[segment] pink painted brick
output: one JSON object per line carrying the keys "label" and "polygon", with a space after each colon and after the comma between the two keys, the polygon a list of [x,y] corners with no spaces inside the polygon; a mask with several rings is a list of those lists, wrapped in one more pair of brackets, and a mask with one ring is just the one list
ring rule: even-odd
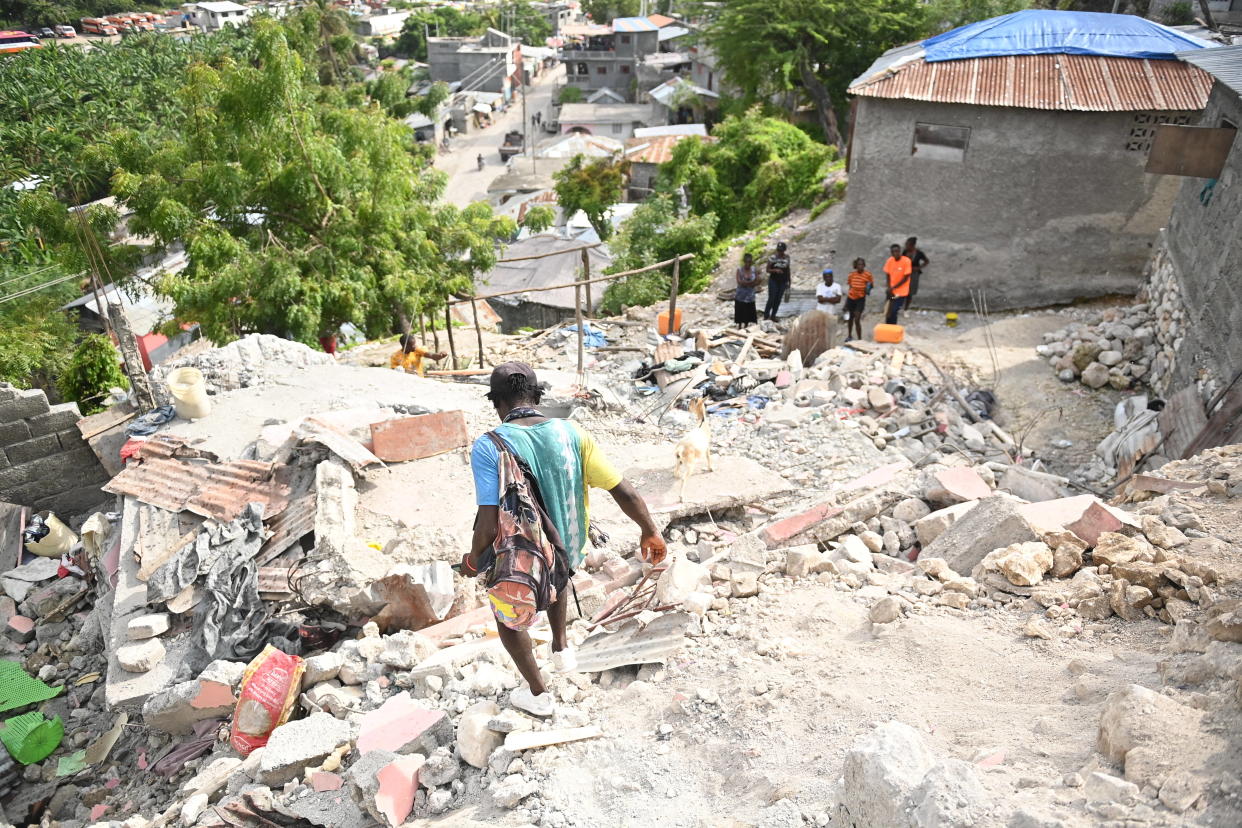
{"label": "pink painted brick", "polygon": [[804,532],[816,524],[843,511],[842,507],[834,506],[828,503],[821,503],[804,512],[770,524],[761,531],[761,537],[769,547],[775,547]]}
{"label": "pink painted brick", "polygon": [[343,778],[339,775],[335,773],[323,771],[317,771],[312,774],[311,779],[311,786],[315,792],[322,792],[338,790],[342,788],[343,784]]}
{"label": "pink painted brick", "polygon": [[428,754],[438,745],[450,738],[452,729],[443,710],[428,709],[411,697],[408,692],[403,692],[389,698],[381,707],[364,715],[356,745],[360,755],[375,750],[386,750],[394,753],[417,752]]}

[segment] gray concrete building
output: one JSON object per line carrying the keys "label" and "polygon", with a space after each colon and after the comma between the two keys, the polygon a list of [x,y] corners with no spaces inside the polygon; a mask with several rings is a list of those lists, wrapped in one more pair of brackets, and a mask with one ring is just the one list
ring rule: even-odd
{"label": "gray concrete building", "polygon": [[507,101],[521,82],[522,57],[519,42],[505,33],[490,28],[480,37],[428,37],[428,65],[431,80],[454,84],[461,84],[461,88],[502,94]]}
{"label": "gray concrete building", "polygon": [[1038,53],[927,61],[923,44],[912,44],[889,51],[850,86],[854,106],[849,148],[849,187],[844,220],[836,245],[841,262],[861,255],[877,273],[890,245],[915,235],[932,262],[923,275],[917,304],[948,309],[969,308],[971,289],[985,289],[991,309],[1025,307],[1138,290],[1159,229],[1168,221],[1178,182],[1145,172],[1147,153],[1158,124],[1196,124],[1207,100],[1212,78],[1197,67],[1174,60],[1076,54]]}
{"label": "gray concrete building", "polygon": [[1237,138],[1238,127],[1242,125],[1242,45],[1182,55],[1187,64],[1197,64],[1216,78],[1199,125],[1221,131],[1214,136],[1168,133],[1173,145],[1184,139],[1215,137],[1211,145],[1188,143],[1176,147],[1199,167],[1192,175],[1164,176],[1178,188],[1170,217],[1152,259],[1148,297],[1157,319],[1157,340],[1162,349],[1153,366],[1158,391],[1167,395],[1187,386],[1196,385],[1205,403],[1234,383],[1242,370],[1242,141]]}
{"label": "gray concrete building", "polygon": [[646,18],[616,18],[609,26],[593,25],[571,26],[565,27],[565,35],[572,40],[561,50],[561,59],[566,68],[566,84],[580,88],[586,94],[607,88],[623,95],[628,102],[636,102],[639,90],[639,74],[646,58],[659,50],[658,27]]}

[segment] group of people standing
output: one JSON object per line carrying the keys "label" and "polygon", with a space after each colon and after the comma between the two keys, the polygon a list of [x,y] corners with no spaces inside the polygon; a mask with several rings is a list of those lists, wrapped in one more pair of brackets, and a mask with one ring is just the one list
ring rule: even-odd
{"label": "group of people standing", "polygon": [[[840,314],[843,306],[847,327],[846,341],[854,337],[862,338],[862,318],[866,305],[866,299],[874,287],[875,278],[866,268],[865,259],[855,258],[844,289],[836,283],[832,267],[822,270],[822,283],[816,287],[816,310],[835,315]],[[887,277],[885,324],[896,324],[901,310],[909,308],[918,291],[921,274],[929,259],[918,246],[917,237],[909,237],[904,245],[893,244],[882,269]],[[752,254],[746,253],[736,275],[734,323],[741,326],[757,323],[756,294],[763,286]],[[791,274],[790,260],[785,242],[779,242],[767,263],[768,298],[764,312],[764,320],[775,321],[782,301],[790,286]]]}

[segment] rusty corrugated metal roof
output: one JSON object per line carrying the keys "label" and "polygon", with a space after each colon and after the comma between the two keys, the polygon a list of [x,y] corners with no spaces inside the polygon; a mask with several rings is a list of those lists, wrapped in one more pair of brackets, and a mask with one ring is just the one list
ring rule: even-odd
{"label": "rusty corrugated metal roof", "polygon": [[102,488],[109,493],[131,496],[142,502],[175,512],[186,510],[204,517],[224,521],[234,520],[249,502],[263,503],[265,518],[278,514],[287,507],[290,491],[288,484],[278,479],[275,464],[248,460],[215,463],[198,456],[178,460],[186,453],[201,454],[176,438],[156,437],[147,441],[140,452],[141,464],[128,466]]}
{"label": "rusty corrugated metal roof", "polygon": [[626,139],[625,159],[634,163],[645,163],[662,164],[671,160],[673,151],[679,142],[689,137],[696,137],[704,141],[714,141],[715,138],[678,134]]}
{"label": "rusty corrugated metal roof", "polygon": [[945,61],[929,63],[921,58],[898,63],[872,76],[861,79],[848,89],[851,94],[867,97],[1069,111],[1195,111],[1204,108],[1212,81],[1210,74],[1183,62],[1064,54],[1035,54]]}

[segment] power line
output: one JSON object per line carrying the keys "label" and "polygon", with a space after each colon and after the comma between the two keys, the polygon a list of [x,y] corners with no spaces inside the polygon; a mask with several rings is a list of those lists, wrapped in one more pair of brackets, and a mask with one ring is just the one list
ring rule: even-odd
{"label": "power line", "polygon": [[58,265],[50,265],[12,278],[11,278],[0,283],[0,287],[15,282],[20,281],[39,274],[56,268]]}
{"label": "power line", "polygon": [[72,274],[70,275],[58,278],[37,286],[18,291],[5,296],[0,296],[0,304],[38,291],[57,284],[74,279],[80,278],[83,274]]}

